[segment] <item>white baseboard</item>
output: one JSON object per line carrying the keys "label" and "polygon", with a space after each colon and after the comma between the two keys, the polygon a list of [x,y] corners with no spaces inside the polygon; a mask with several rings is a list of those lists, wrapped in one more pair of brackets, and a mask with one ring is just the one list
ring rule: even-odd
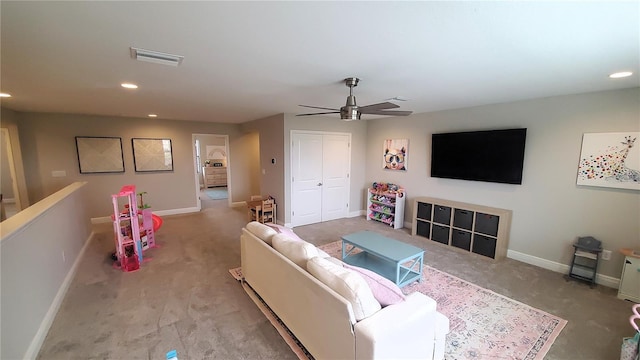
{"label": "white baseboard", "polygon": [[[511,250],[507,250],[507,257],[519,261],[539,267],[559,273],[568,274],[570,266],[565,264],[559,263]],[[616,289],[619,288],[620,279],[609,276],[598,274],[596,274],[596,283],[598,284]]]}
{"label": "white baseboard", "polygon": [[155,214],[159,216],[177,215],[180,214],[193,213],[198,212],[202,209],[200,209],[196,207],[191,207],[189,208],[173,209],[169,210],[151,211]]}
{"label": "white baseboard", "polygon": [[355,217],[364,216],[362,215],[366,216],[366,210],[356,210],[358,211],[353,211],[348,213],[347,218],[351,218]]}
{"label": "white baseboard", "polygon": [[80,262],[84,255],[87,248],[94,236],[94,232],[92,232],[79,253],[59,289],[53,301],[41,323],[36,334],[32,340],[25,354],[24,359],[35,359],[39,352],[49,330],[62,303],[65,297],[71,283],[74,278]]}
{"label": "white baseboard", "polygon": [[[175,209],[167,210],[153,211],[153,213],[159,216],[164,216],[182,214],[198,212],[201,210],[196,207],[192,207],[188,208]],[[94,224],[106,223],[110,223],[112,220],[110,216],[91,218],[91,223]]]}

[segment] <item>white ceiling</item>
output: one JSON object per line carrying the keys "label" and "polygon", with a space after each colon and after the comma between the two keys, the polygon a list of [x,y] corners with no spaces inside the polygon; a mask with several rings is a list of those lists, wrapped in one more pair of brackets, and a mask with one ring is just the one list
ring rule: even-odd
{"label": "white ceiling", "polygon": [[[399,108],[417,113],[526,99],[639,86],[640,34],[640,1],[614,2],[193,2],[176,1],[106,2],[18,2],[1,0],[1,91],[13,94],[1,104],[16,111],[74,113],[142,117],[155,112],[160,118],[239,123],[278,114],[310,112],[298,104],[337,108],[344,105],[349,90],[341,80],[352,75],[362,79],[354,93],[360,106],[400,97],[408,99]],[[128,51],[131,46],[185,56],[179,68],[132,60]],[[610,73],[623,70],[634,71],[633,77],[615,80],[607,78]],[[121,82],[135,82],[141,87],[135,91],[120,88]]]}

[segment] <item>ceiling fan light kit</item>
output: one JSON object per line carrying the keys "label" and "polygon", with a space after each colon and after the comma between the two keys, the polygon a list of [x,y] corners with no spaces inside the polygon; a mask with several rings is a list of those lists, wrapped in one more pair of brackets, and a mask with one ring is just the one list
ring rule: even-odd
{"label": "ceiling fan light kit", "polygon": [[360,107],[356,105],[356,99],[353,93],[353,88],[358,85],[359,79],[355,77],[351,77],[344,79],[345,85],[350,88],[350,92],[347,98],[346,105],[338,109],[304,105],[299,105],[304,107],[327,110],[333,110],[329,112],[309,113],[295,115],[298,116],[302,116],[319,115],[339,113],[342,120],[350,121],[355,120],[360,120],[362,114],[380,115],[387,116],[405,116],[410,115],[413,111],[389,111],[388,109],[398,108],[398,105],[388,102],[373,104]]}

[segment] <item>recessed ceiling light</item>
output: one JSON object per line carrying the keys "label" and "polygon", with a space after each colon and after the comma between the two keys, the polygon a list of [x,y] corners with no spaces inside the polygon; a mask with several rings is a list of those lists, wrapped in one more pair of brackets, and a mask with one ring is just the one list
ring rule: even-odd
{"label": "recessed ceiling light", "polygon": [[159,115],[155,114],[148,114],[148,117],[153,118],[155,118]]}
{"label": "recessed ceiling light", "polygon": [[610,78],[622,78],[631,76],[634,73],[627,71],[623,71],[625,72],[620,72],[614,73],[609,75]]}
{"label": "recessed ceiling light", "polygon": [[139,87],[135,84],[131,83],[122,83],[121,86],[128,89],[136,89]]}
{"label": "recessed ceiling light", "polygon": [[0,97],[4,97],[6,98],[11,97],[11,95],[7,93],[0,93]]}

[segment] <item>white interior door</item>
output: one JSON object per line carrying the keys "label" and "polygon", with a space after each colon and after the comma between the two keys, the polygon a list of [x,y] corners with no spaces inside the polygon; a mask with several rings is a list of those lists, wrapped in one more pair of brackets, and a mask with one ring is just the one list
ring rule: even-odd
{"label": "white interior door", "polygon": [[346,217],[348,213],[350,158],[349,135],[324,135],[323,140],[323,155],[322,166],[323,182],[322,189],[322,221],[337,219]]}
{"label": "white interior door", "polygon": [[346,217],[348,213],[350,154],[350,136],[346,134],[303,133],[293,132],[291,152],[292,156],[292,211],[291,222],[293,226],[299,226]]}

